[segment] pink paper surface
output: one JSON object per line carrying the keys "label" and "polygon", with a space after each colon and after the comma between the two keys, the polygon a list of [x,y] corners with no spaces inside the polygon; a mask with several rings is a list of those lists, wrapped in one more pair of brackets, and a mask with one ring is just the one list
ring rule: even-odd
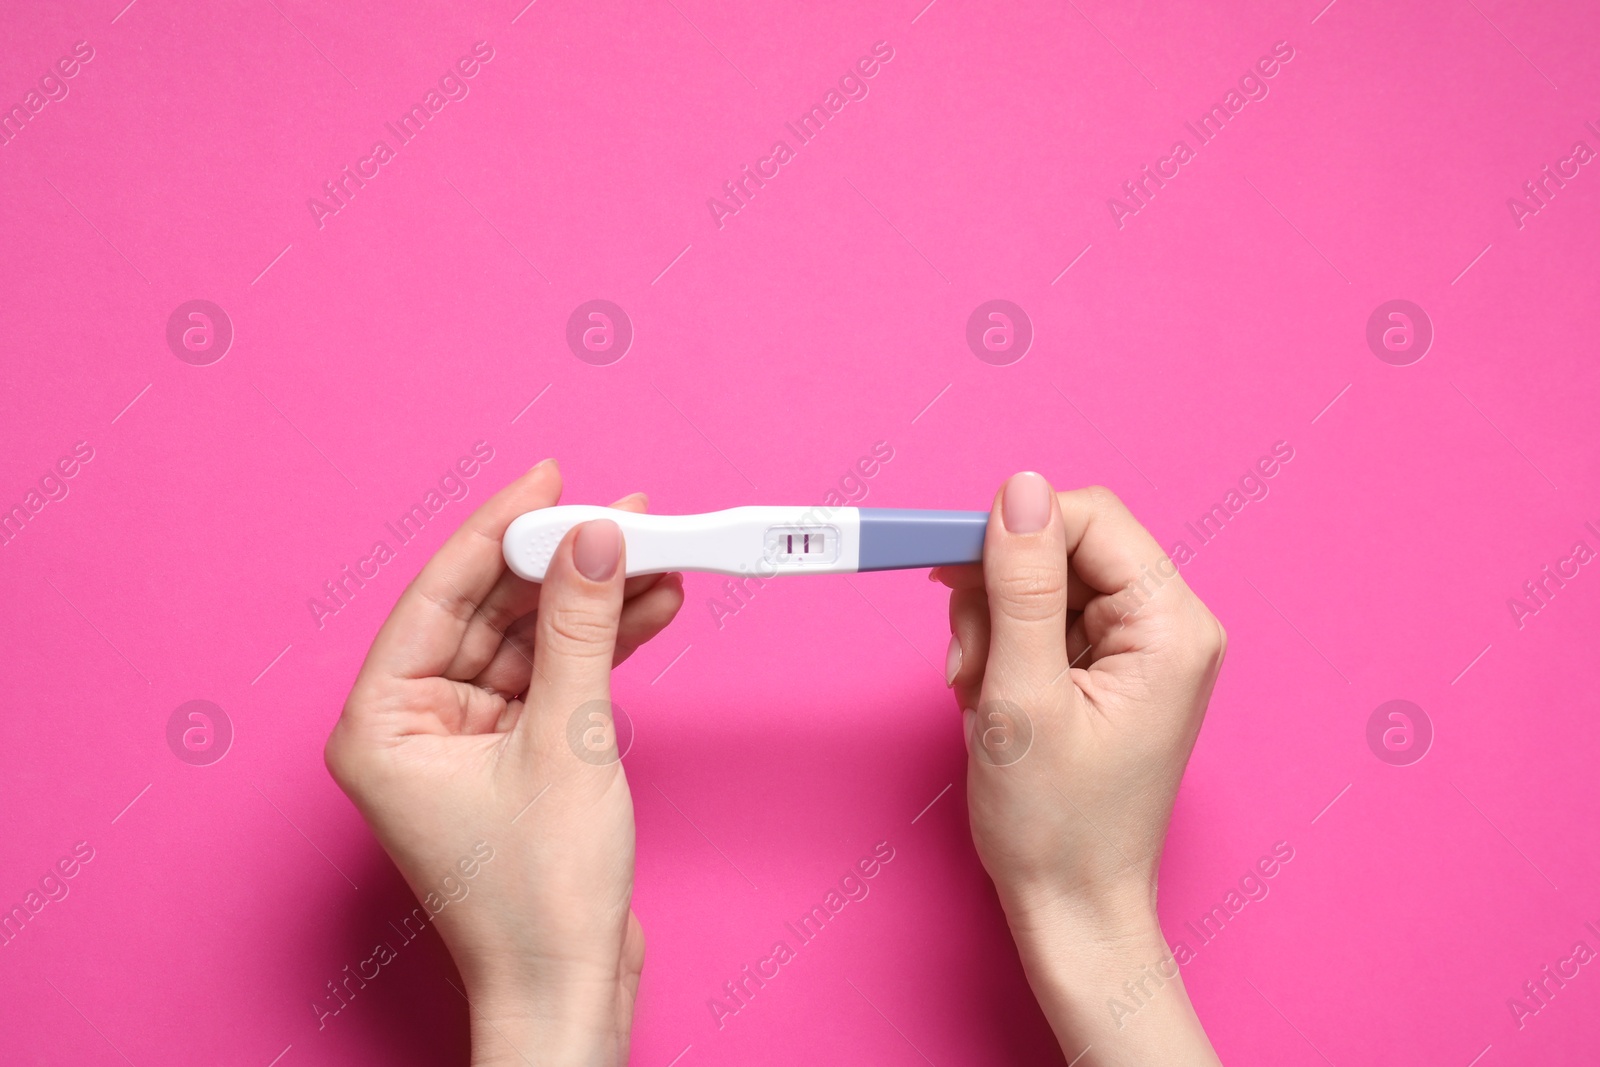
{"label": "pink paper surface", "polygon": [[[841,497],[866,506],[984,508],[1008,473],[1037,468],[1060,486],[1110,485],[1156,534],[1230,632],[1230,654],[1177,804],[1160,885],[1165,930],[1195,953],[1184,978],[1228,1064],[1589,1064],[1600,1034],[1600,965],[1571,962],[1578,942],[1600,951],[1595,635],[1600,625],[1596,330],[1600,173],[1600,10],[1582,3],[1007,4],[777,5],[716,2],[414,4],[115,0],[0,11],[0,104],[15,105],[0,153],[1,507],[23,509],[0,546],[4,619],[0,906],[26,912],[0,949],[0,1061],[33,1064],[427,1064],[465,1061],[467,1008],[431,929],[319,1029],[314,1003],[412,908],[408,890],[322,766],[321,746],[371,636],[407,580],[473,506],[542,456],[560,457],[572,503],[645,490],[665,513]],[[691,576],[683,615],[615,676],[638,731],[626,763],[638,811],[638,910],[650,943],[633,1040],[636,1065],[1064,1063],[1031,997],[966,825],[960,718],[942,682],[947,608],[920,572],[778,582],[731,602],[719,577]],[[870,889],[721,1025],[707,1004],[879,841],[895,850]],[[219,706],[234,736],[221,761],[192,766],[168,746],[168,719],[193,699]],[[620,306],[633,334],[625,354],[568,347],[568,317],[596,298]],[[388,530],[476,445],[493,456],[408,544]],[[1294,856],[1207,941],[1191,931],[1275,846]],[[1412,749],[1369,745],[1368,720],[1391,699],[1419,707]],[[991,299],[1017,306],[1008,348],[969,347],[968,317]],[[382,539],[395,555],[335,612],[323,589]],[[93,856],[35,913],[24,902],[76,845]],[[806,142],[789,127],[816,105],[828,121]],[[1246,477],[1275,447],[1293,454],[1266,480]],[[1227,521],[1204,542],[1190,528],[1217,504]],[[390,128],[416,104],[424,127],[405,142]],[[1226,123],[1204,142],[1193,129],[1215,104]]]}

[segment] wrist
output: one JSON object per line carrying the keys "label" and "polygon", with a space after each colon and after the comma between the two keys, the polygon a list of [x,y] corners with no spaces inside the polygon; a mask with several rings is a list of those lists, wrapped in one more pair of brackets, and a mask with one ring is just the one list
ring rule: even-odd
{"label": "wrist", "polygon": [[623,985],[615,980],[567,982],[553,988],[492,986],[470,997],[472,1067],[525,1067],[530,1063],[560,1067],[619,1067],[626,1062],[632,1003]]}
{"label": "wrist", "polygon": [[1093,896],[1063,895],[1042,899],[1006,901],[1007,918],[1025,966],[1032,975],[1036,970],[1061,980],[1073,978],[1089,981],[1101,976],[1120,975],[1134,958],[1151,963],[1169,954],[1157,914],[1152,892]]}
{"label": "wrist", "polygon": [[1056,884],[1015,883],[996,887],[1018,946],[1036,944],[1046,950],[1055,944],[1109,950],[1122,943],[1141,942],[1160,935],[1154,881],[1131,876],[1122,880],[1063,888]]}
{"label": "wrist", "polygon": [[1153,890],[1098,896],[1062,896],[1047,902],[1041,900],[1008,915],[1028,980],[1068,1059],[1088,1053],[1080,1067],[1115,1067],[1152,1062],[1213,1067],[1218,1063],[1186,993],[1179,962],[1169,948],[1156,915]]}

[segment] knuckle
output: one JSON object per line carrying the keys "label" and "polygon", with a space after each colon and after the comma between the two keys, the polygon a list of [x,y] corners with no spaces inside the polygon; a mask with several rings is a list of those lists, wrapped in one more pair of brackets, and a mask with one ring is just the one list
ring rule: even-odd
{"label": "knuckle", "polygon": [[1108,511],[1125,510],[1125,506],[1115,492],[1103,485],[1092,485],[1083,490],[1093,509],[1097,513],[1103,513]]}
{"label": "knuckle", "polygon": [[585,606],[564,605],[548,612],[546,620],[552,651],[565,655],[586,655],[611,654],[618,622],[602,610]]}
{"label": "knuckle", "polygon": [[345,758],[343,746],[338,740],[339,735],[336,730],[324,744],[323,755],[325,766],[336,782],[342,785],[344,781]]}
{"label": "knuckle", "polygon": [[1193,672],[1200,675],[1205,675],[1218,669],[1225,655],[1227,643],[1226,633],[1220,622],[1202,605],[1198,610],[1198,617],[1188,631],[1185,642]]}
{"label": "knuckle", "polygon": [[323,750],[324,764],[330,775],[343,792],[350,795],[357,791],[362,777],[356,744],[341,721],[330,733]]}
{"label": "knuckle", "polygon": [[1066,579],[1063,569],[1039,563],[1030,563],[1012,567],[994,578],[992,590],[993,598],[999,602],[1007,615],[1027,619],[1046,618],[1058,613],[1064,608]]}
{"label": "knuckle", "polygon": [[1226,631],[1220,621],[1213,616],[1211,620],[1214,628],[1213,645],[1214,657],[1220,661],[1225,657],[1228,644],[1228,639]]}

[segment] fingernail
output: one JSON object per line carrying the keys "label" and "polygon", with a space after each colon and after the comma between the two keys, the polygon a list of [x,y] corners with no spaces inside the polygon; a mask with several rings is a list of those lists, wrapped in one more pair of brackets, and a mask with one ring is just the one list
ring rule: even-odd
{"label": "fingernail", "polygon": [[1010,532],[1020,534],[1032,533],[1043,529],[1049,524],[1051,488],[1047,480],[1035,472],[1023,472],[1012,477],[1007,483],[1002,496],[1002,516],[1005,527]]}
{"label": "fingernail", "polygon": [[963,720],[963,737],[965,747],[970,757],[972,746],[972,739],[977,720],[977,712],[973,709],[965,709],[962,714]]}
{"label": "fingernail", "polygon": [[541,460],[530,468],[530,472],[538,470],[547,466],[556,466],[556,460],[552,457],[548,457]]}
{"label": "fingernail", "polygon": [[939,581],[939,568],[931,568],[927,576],[930,581],[935,582]]}
{"label": "fingernail", "polygon": [[947,687],[953,687],[954,681],[960,669],[962,662],[962,649],[957,635],[952,634],[948,645],[946,658],[945,673]]}
{"label": "fingernail", "polygon": [[610,579],[614,573],[621,555],[622,537],[620,527],[608,518],[583,523],[578,529],[573,546],[574,562],[579,572],[592,581],[601,582]]}

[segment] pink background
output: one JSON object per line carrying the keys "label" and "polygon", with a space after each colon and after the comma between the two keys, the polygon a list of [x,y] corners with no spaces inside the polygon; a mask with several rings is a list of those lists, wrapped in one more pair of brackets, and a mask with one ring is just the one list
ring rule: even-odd
{"label": "pink background", "polygon": [[[1163,921],[1175,941],[1280,840],[1295,856],[1184,971],[1195,1002],[1227,1063],[1552,1064],[1590,1062],[1600,1035],[1600,974],[1587,965],[1520,1027],[1506,1002],[1600,927],[1595,694],[1600,575],[1588,564],[1522,625],[1507,602],[1581,540],[1600,550],[1595,349],[1600,167],[1589,163],[1521,227],[1506,201],[1600,126],[1600,15],[1591,4],[1488,0],[1127,5],[1108,3],[781,5],[642,0],[599,14],[560,0],[415,4],[102,0],[83,5],[11,4],[0,17],[0,103],[17,103],[81,39],[94,55],[0,152],[1,507],[12,508],[81,440],[94,456],[0,551],[4,621],[0,907],[16,906],[80,840],[95,856],[0,952],[0,1060],[32,1064],[363,1064],[464,1062],[466,1009],[437,935],[429,930],[320,1031],[311,1005],[412,906],[404,885],[322,767],[321,745],[370,638],[405,582],[472,505],[544,455],[562,459],[573,503],[647,490],[661,512],[821,500],[879,440],[894,450],[858,503],[982,509],[1007,473],[1036,467],[1061,486],[1111,485],[1168,547],[1280,440],[1295,456],[1184,570],[1231,633],[1230,655],[1179,799],[1160,886]],[[960,720],[942,683],[946,605],[920,572],[774,583],[717,626],[720,579],[691,575],[683,616],[616,675],[639,735],[627,759],[640,824],[637,906],[650,938],[634,1064],[1058,1062],[965,827]],[[720,1030],[705,1003],[880,840],[896,850],[870,891]],[[481,439],[495,456],[427,529],[320,630],[307,603]],[[494,50],[468,88],[320,229],[307,204],[479,40]],[[1107,202],[1281,40],[1294,52],[1254,101],[1120,229]],[[878,40],[894,58],[721,229],[706,202],[771,144]],[[567,316],[593,297],[624,307],[637,336],[621,362],[595,367],[567,349]],[[1037,333],[1021,361],[990,366],[966,347],[967,316],[993,297],[1021,305]],[[225,359],[195,367],[167,348],[167,317],[192,298],[220,304],[236,332]],[[1395,297],[1421,305],[1436,334],[1421,362],[1393,367],[1367,347],[1367,317]],[[192,767],[167,747],[168,716],[194,698],[223,707],[237,735],[221,762]],[[1436,736],[1420,763],[1390,766],[1367,747],[1368,716],[1396,697],[1421,706]]]}

